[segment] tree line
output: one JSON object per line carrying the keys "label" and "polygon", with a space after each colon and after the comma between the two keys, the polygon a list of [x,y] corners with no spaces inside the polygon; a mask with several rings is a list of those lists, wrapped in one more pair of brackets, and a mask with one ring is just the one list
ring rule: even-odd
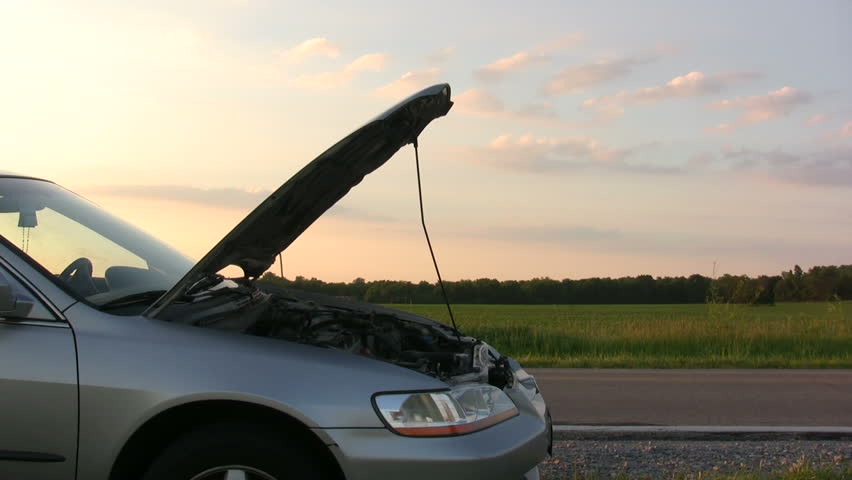
{"label": "tree line", "polygon": [[[803,301],[852,300],[852,265],[811,267],[806,273],[797,265],[792,269],[775,276],[725,275],[715,278],[695,274],[688,277],[657,277],[642,275],[636,277],[569,279],[534,278],[529,280],[500,280],[485,278],[473,280],[444,281],[450,302],[468,304],[673,304],[719,302],[754,304],[772,304],[776,302]],[[444,303],[438,283],[388,280],[367,281],[359,277],[351,282],[325,282],[318,279],[299,276],[292,280],[267,272],[261,279],[290,288],[361,300],[373,303],[410,303],[423,304]]]}

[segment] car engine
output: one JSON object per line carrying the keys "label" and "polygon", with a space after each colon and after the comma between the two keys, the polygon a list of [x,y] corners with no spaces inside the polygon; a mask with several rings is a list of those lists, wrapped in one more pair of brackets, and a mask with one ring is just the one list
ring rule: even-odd
{"label": "car engine", "polygon": [[266,337],[278,338],[380,359],[442,379],[446,379],[472,372],[476,340],[464,337],[454,338],[425,325],[402,320],[386,313],[356,311],[273,296],[270,310],[245,332]]}
{"label": "car engine", "polygon": [[451,384],[470,382],[488,382],[500,388],[511,382],[512,373],[505,361],[493,348],[474,338],[465,336],[450,327],[423,317],[378,306],[304,292],[295,292],[272,286],[259,288],[241,287],[206,291],[194,296],[193,301],[175,304],[165,312],[167,319],[174,322],[227,330],[338,350],[388,362],[435,377]]}

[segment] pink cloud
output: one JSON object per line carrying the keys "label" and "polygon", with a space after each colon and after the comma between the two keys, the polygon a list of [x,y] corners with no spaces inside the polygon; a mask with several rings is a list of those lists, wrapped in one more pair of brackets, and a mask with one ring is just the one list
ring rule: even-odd
{"label": "pink cloud", "polygon": [[446,63],[450,59],[456,54],[456,46],[449,46],[434,52],[426,57],[427,62],[431,64],[441,64]]}
{"label": "pink cloud", "polygon": [[485,118],[528,119],[555,119],[557,115],[554,106],[548,103],[526,105],[516,110],[507,109],[501,100],[486,90],[479,88],[474,88],[465,91],[455,97],[454,102],[459,112]]}
{"label": "pink cloud", "polygon": [[579,163],[599,162],[606,163],[620,162],[626,154],[626,150],[610,147],[596,140],[585,137],[568,137],[564,138],[542,137],[527,134],[517,137],[506,135],[501,135],[492,140],[487,148],[493,155],[495,160],[502,163],[504,167],[539,170],[556,169]]}
{"label": "pink cloud", "polygon": [[735,129],[735,125],[728,123],[719,123],[719,124],[705,128],[706,131],[712,133],[729,133]]}
{"label": "pink cloud", "polygon": [[536,174],[561,174],[587,169],[592,169],[633,174],[669,174],[680,173],[680,169],[641,162],[627,162],[628,157],[638,152],[642,148],[619,148],[607,145],[595,139],[581,136],[565,137],[550,137],[527,134],[519,136],[502,135],[495,138],[486,146],[461,149],[459,153],[468,161],[480,166]]}
{"label": "pink cloud", "polygon": [[[824,144],[829,145],[833,144],[839,141],[841,142],[852,137],[852,121],[848,121],[836,129],[832,129],[822,134],[819,138]],[[852,166],[852,161],[850,163]]]}
{"label": "pink cloud", "polygon": [[758,123],[788,115],[797,107],[810,102],[812,98],[810,94],[789,86],[767,93],[769,94],[747,97],[738,97],[733,99],[714,102],[708,105],[709,109],[724,111],[730,110],[742,112],[737,122],[740,125]]}
{"label": "pink cloud", "polygon": [[297,46],[285,51],[280,54],[288,63],[298,64],[311,57],[316,56],[322,56],[333,59],[338,57],[341,54],[339,48],[332,44],[327,38],[319,37],[306,40]]}
{"label": "pink cloud", "polygon": [[620,59],[616,60],[602,60],[590,63],[568,67],[556,73],[543,87],[543,92],[548,95],[562,95],[582,91],[588,88],[626,75],[631,72],[634,66],[645,62],[634,59]]}
{"label": "pink cloud", "polygon": [[482,89],[478,88],[474,88],[465,91],[455,97],[454,102],[458,110],[470,113],[488,113],[501,112],[505,109],[503,103],[497,97]]}
{"label": "pink cloud", "polygon": [[769,179],[789,184],[820,186],[852,187],[852,164],[849,160],[852,156],[852,149],[842,146],[824,147],[817,151],[798,153],[791,153],[778,150],[766,151],[745,148],[722,150],[722,158],[736,162],[730,167],[732,171],[743,174],[763,173]]}
{"label": "pink cloud", "polygon": [[808,118],[804,123],[809,126],[813,126],[821,124],[825,122],[828,118],[827,114],[819,113],[820,114],[815,114]]}
{"label": "pink cloud", "polygon": [[758,78],[760,74],[749,72],[739,72],[712,74],[705,74],[696,70],[687,74],[676,77],[663,85],[643,88],[632,91],[623,91],[613,95],[590,98],[583,103],[584,108],[591,109],[606,116],[617,116],[623,114],[625,105],[651,104],[674,99],[697,97],[718,93],[734,84],[751,79]]}
{"label": "pink cloud", "polygon": [[443,69],[436,67],[423,69],[406,72],[398,79],[378,89],[374,92],[380,95],[395,98],[403,98],[423,88],[439,82],[441,74],[443,76]]}
{"label": "pink cloud", "polygon": [[295,84],[303,88],[324,89],[341,87],[351,82],[360,72],[381,72],[390,61],[389,55],[378,53],[373,53],[360,56],[353,61],[343,67],[341,71],[328,72],[324,72],[316,74],[302,75],[295,79]]}
{"label": "pink cloud", "polygon": [[541,45],[534,50],[539,53],[546,54],[551,53],[555,53],[562,50],[573,47],[582,42],[585,38],[584,34],[577,32],[567,34],[562,37],[547,43]]}
{"label": "pink cloud", "polygon": [[346,66],[344,70],[356,72],[363,71],[381,72],[390,61],[390,57],[388,55],[379,53],[373,53],[360,56]]}
{"label": "pink cloud", "polygon": [[678,98],[697,97],[717,93],[735,83],[745,80],[756,78],[758,74],[750,73],[727,73],[707,75],[697,71],[676,77],[663,86],[649,87],[637,90],[625,97],[626,103],[641,104],[653,103]]}
{"label": "pink cloud", "polygon": [[583,35],[579,33],[571,33],[561,38],[539,46],[531,50],[521,51],[507,57],[501,58],[487,65],[475,69],[473,73],[476,78],[483,81],[498,81],[513,73],[525,70],[537,64],[545,63],[550,61],[550,54],[557,52],[575,45],[583,39]]}
{"label": "pink cloud", "polygon": [[474,71],[474,75],[480,80],[493,81],[500,80],[510,73],[521,71],[533,65],[547,62],[551,59],[546,55],[540,53],[526,52],[520,52],[511,56],[499,59],[488,65],[478,68]]}

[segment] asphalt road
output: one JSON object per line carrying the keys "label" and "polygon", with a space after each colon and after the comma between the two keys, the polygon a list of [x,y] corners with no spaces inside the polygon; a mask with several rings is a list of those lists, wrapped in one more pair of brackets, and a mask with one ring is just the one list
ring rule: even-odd
{"label": "asphalt road", "polygon": [[550,408],[555,424],[582,425],[645,425],[852,426],[852,370],[701,370],[679,369],[666,370],[648,369],[528,369],[536,378]]}

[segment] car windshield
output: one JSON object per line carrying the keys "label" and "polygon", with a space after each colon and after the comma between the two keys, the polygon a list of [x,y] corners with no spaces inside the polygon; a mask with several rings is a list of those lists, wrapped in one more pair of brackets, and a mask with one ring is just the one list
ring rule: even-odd
{"label": "car windshield", "polygon": [[25,178],[3,177],[0,181],[0,233],[7,242],[14,245],[49,272],[69,291],[95,305],[104,305],[129,296],[139,296],[143,293],[168,290],[192,267],[194,261],[146,233],[113,216],[81,197],[50,182]]}

